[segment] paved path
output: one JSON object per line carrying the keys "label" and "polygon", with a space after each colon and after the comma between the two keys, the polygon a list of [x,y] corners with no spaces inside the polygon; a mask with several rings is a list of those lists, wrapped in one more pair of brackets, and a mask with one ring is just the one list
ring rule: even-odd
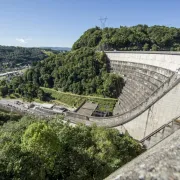
{"label": "paved path", "polygon": [[[52,118],[56,116],[46,112],[43,112],[43,111],[32,108],[28,108],[24,105],[28,105],[31,103],[25,102],[20,101],[22,100],[12,99],[0,99],[0,106],[2,105],[3,107],[7,107],[7,109],[9,109],[11,111],[18,110],[16,111],[23,112],[25,114],[34,115],[38,117],[45,118],[49,118],[51,117]],[[68,123],[72,126],[75,126],[75,124],[73,123]],[[67,121],[63,121],[65,120],[62,121],[67,123]],[[19,102],[17,105],[17,101]],[[39,104],[38,102],[37,104]]]}

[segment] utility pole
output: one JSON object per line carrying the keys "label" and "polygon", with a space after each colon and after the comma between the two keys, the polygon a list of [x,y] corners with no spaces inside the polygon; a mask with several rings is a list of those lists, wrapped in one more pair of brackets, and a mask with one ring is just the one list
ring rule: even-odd
{"label": "utility pole", "polygon": [[107,17],[103,18],[102,17],[99,19],[101,23],[101,28],[104,29],[105,27],[106,22],[108,18]]}
{"label": "utility pole", "polygon": [[[108,18],[107,17],[103,18],[102,17],[99,19],[101,23],[101,26],[102,30],[105,28],[106,22]],[[103,51],[105,50],[105,44],[103,44],[100,46],[100,50]]]}

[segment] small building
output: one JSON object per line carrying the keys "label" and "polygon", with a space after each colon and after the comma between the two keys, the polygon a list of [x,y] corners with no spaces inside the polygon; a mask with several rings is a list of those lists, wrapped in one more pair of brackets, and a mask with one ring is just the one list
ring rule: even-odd
{"label": "small building", "polygon": [[49,104],[43,103],[45,104],[41,104],[41,107],[47,109],[52,109],[54,106],[54,104]]}
{"label": "small building", "polygon": [[86,102],[77,112],[77,113],[82,115],[91,116],[96,109],[97,109],[98,105],[97,103],[90,102]]}

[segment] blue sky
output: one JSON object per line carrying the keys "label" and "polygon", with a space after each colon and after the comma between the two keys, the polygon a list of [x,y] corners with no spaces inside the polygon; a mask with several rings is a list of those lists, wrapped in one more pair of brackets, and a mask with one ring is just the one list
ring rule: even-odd
{"label": "blue sky", "polygon": [[0,45],[26,46],[30,47],[35,46],[52,46],[71,47],[74,42],[89,28],[100,25],[99,17],[109,17],[105,26],[112,27],[119,27],[120,25],[124,25],[128,26],[140,24],[157,25],[163,25],[172,26],[180,28],[180,0],[108,0],[0,0]]}

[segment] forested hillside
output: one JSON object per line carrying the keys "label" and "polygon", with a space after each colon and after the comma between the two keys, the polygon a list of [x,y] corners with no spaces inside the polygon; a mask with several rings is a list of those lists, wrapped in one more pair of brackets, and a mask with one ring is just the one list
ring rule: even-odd
{"label": "forested hillside", "polygon": [[101,29],[98,27],[92,28],[86,31],[74,44],[72,48],[73,50],[78,49],[82,47],[95,47],[100,50],[102,49],[107,50],[121,50],[125,51],[130,50],[141,50],[148,51],[150,50],[155,51],[160,50],[164,51],[165,50],[170,51],[168,50],[175,51],[180,51],[180,29],[178,28],[162,26],[152,26],[150,27],[146,25],[138,25],[136,26],[128,27],[124,26],[120,26],[120,28],[107,28]]}
{"label": "forested hillside", "polygon": [[44,59],[44,58],[48,56],[44,53],[43,53],[41,49],[37,48],[26,48],[22,47],[6,46],[0,46],[0,69],[7,68],[12,68],[26,65],[30,64],[30,65],[34,62]]}
{"label": "forested hillside", "polygon": [[32,180],[56,179],[67,180],[101,180],[119,167],[138,155],[143,151],[142,147],[133,139],[127,135],[119,135],[118,131],[114,129],[107,129],[95,126],[91,127],[83,125],[78,125],[74,128],[67,124],[63,124],[60,118],[48,120],[41,120],[34,118],[24,117],[17,122],[17,118],[13,121],[9,121],[2,126],[0,124],[0,180],[7,180],[13,179]]}
{"label": "forested hillside", "polygon": [[98,95],[102,97],[111,97],[115,98],[119,95],[124,84],[122,77],[114,74],[108,73],[108,68],[106,56],[103,52],[97,52],[92,48],[82,48],[66,53],[52,54],[47,58],[43,61],[38,61],[31,69],[27,70],[23,77],[16,77],[9,82],[7,82],[4,80],[0,82],[0,94],[4,96],[8,94],[14,93],[18,93],[22,96],[31,99],[40,95],[42,95],[42,90],[39,89],[40,86],[50,88],[54,88],[58,90],[66,92],[70,92],[81,95]]}
{"label": "forested hillside", "polygon": [[119,95],[123,80],[118,75],[110,74],[108,73],[107,60],[105,54],[96,52],[91,48],[81,48],[81,49],[64,54],[59,54],[59,56],[51,56],[42,62],[38,62],[36,66],[34,66],[31,70],[27,71],[26,76],[27,81],[33,81],[33,83],[45,87],[55,88],[64,91],[72,92],[76,94],[87,94],[85,95],[93,94],[97,94],[106,96],[111,97],[116,97]]}

